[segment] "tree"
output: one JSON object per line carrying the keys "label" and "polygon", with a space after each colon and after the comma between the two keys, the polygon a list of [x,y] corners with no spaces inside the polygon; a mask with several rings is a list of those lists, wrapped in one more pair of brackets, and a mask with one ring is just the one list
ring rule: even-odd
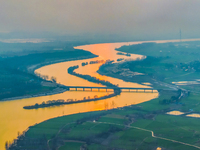
{"label": "tree", "polygon": [[53,77],[52,75],[51,80],[52,82],[56,83],[56,79],[57,81],[56,77]]}
{"label": "tree", "polygon": [[8,150],[9,149],[9,145],[7,140],[5,143],[5,149]]}

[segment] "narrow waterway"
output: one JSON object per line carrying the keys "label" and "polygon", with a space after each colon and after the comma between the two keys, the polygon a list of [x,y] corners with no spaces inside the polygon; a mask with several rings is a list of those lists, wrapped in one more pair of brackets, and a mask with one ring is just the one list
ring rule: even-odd
{"label": "narrow waterway", "polygon": [[[110,109],[123,106],[141,103],[152,99],[157,97],[159,93],[121,93],[121,95],[111,98],[105,100],[101,100],[93,102],[89,102],[77,104],[66,105],[39,109],[35,110],[27,110],[23,109],[23,106],[28,105],[32,105],[36,103],[42,103],[43,101],[72,98],[73,99],[81,99],[88,96],[93,97],[96,95],[100,96],[110,93],[108,92],[92,92],[72,91],[68,91],[63,93],[49,96],[44,96],[32,98],[0,102],[0,150],[5,149],[5,141],[11,141],[17,137],[18,132],[22,132],[30,126],[55,117],[83,112]],[[76,48],[81,49],[87,50],[99,56],[98,58],[94,58],[85,60],[81,60],[59,63],[45,66],[36,70],[35,72],[51,77],[53,76],[57,78],[57,82],[65,85],[96,86],[102,86],[71,75],[67,73],[67,69],[71,66],[77,65],[81,66],[75,71],[82,74],[88,74],[107,81],[120,86],[133,87],[148,87],[134,83],[129,82],[125,82],[121,80],[109,77],[100,75],[96,72],[101,64],[90,64],[86,66],[82,67],[81,64],[83,62],[89,62],[93,60],[108,60],[106,59],[115,60],[119,58],[130,59],[142,58],[142,55],[131,55],[131,57],[116,54],[115,48],[119,47],[123,45],[132,44],[137,44],[143,42],[133,42],[129,43],[125,43],[112,43],[98,44],[88,45],[76,47]],[[167,41],[156,41],[160,43],[163,42],[174,42],[169,40]],[[147,42],[152,42],[150,41],[144,41]]]}

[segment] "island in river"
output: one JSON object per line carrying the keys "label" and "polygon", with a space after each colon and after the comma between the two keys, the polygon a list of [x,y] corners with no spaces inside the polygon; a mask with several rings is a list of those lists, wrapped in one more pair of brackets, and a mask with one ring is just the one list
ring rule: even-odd
{"label": "island in river", "polygon": [[22,108],[27,109],[35,109],[49,107],[64,105],[66,105],[80,103],[88,102],[93,101],[101,100],[113,97],[118,95],[121,93],[114,92],[114,93],[98,97],[99,96],[95,95],[94,98],[90,98],[89,96],[88,100],[85,96],[82,100],[76,100],[70,99],[66,100],[66,101],[62,99],[56,100],[47,101],[46,103],[44,102],[43,102],[40,104],[36,103],[35,105],[25,106]]}

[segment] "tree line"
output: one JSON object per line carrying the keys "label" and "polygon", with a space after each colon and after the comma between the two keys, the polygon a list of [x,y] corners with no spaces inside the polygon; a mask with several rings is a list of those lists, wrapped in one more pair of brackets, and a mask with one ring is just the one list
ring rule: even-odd
{"label": "tree line", "polygon": [[99,97],[96,95],[92,98],[91,99],[88,95],[88,98],[84,97],[83,99],[79,100],[75,99],[74,101],[74,99],[70,99],[64,100],[65,99],[54,100],[50,100],[46,102],[42,102],[41,104],[36,103],[35,105],[24,106],[23,108],[26,109],[35,109],[48,107],[55,106],[63,105],[68,104],[80,103],[85,102],[95,101],[105,99],[110,98],[117,95],[116,93],[111,93],[113,94],[110,94]]}

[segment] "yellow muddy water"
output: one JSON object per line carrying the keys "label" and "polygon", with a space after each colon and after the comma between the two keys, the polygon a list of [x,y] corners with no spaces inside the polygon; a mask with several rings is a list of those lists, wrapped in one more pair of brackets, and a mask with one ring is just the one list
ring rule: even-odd
{"label": "yellow muddy water", "polygon": [[[141,103],[152,99],[157,97],[159,93],[129,93],[124,92],[120,95],[109,99],[83,103],[67,105],[45,108],[34,110],[27,110],[23,109],[23,106],[28,105],[32,105],[36,103],[41,103],[44,101],[52,100],[73,98],[74,99],[81,99],[88,96],[92,97],[96,95],[101,96],[106,94],[109,92],[96,92],[69,91],[62,93],[49,96],[44,96],[17,100],[0,102],[0,150],[6,149],[4,147],[6,141],[11,141],[17,137],[18,132],[22,132],[28,128],[28,127],[46,120],[60,116],[84,112],[100,110],[110,109],[123,106]],[[121,80],[105,76],[102,76],[97,73],[96,72],[101,64],[90,64],[86,66],[82,67],[81,64],[83,62],[88,62],[92,60],[108,60],[106,59],[115,60],[119,58],[130,59],[142,58],[142,55],[132,55],[129,57],[122,55],[117,55],[114,49],[123,45],[130,44],[137,44],[143,42],[133,42],[129,43],[114,43],[98,44],[88,45],[76,47],[77,48],[87,50],[95,54],[99,55],[99,57],[85,60],[81,60],[59,63],[45,66],[36,70],[35,72],[51,77],[53,76],[57,78],[57,82],[65,85],[96,86],[102,86],[68,74],[67,70],[70,66],[77,65],[81,66],[75,71],[83,74],[88,74],[107,81],[120,86],[133,87],[146,87],[148,86],[140,85],[135,83],[125,82]],[[161,41],[164,42],[171,42],[169,41]],[[145,41],[148,42],[153,42],[151,41]]]}

